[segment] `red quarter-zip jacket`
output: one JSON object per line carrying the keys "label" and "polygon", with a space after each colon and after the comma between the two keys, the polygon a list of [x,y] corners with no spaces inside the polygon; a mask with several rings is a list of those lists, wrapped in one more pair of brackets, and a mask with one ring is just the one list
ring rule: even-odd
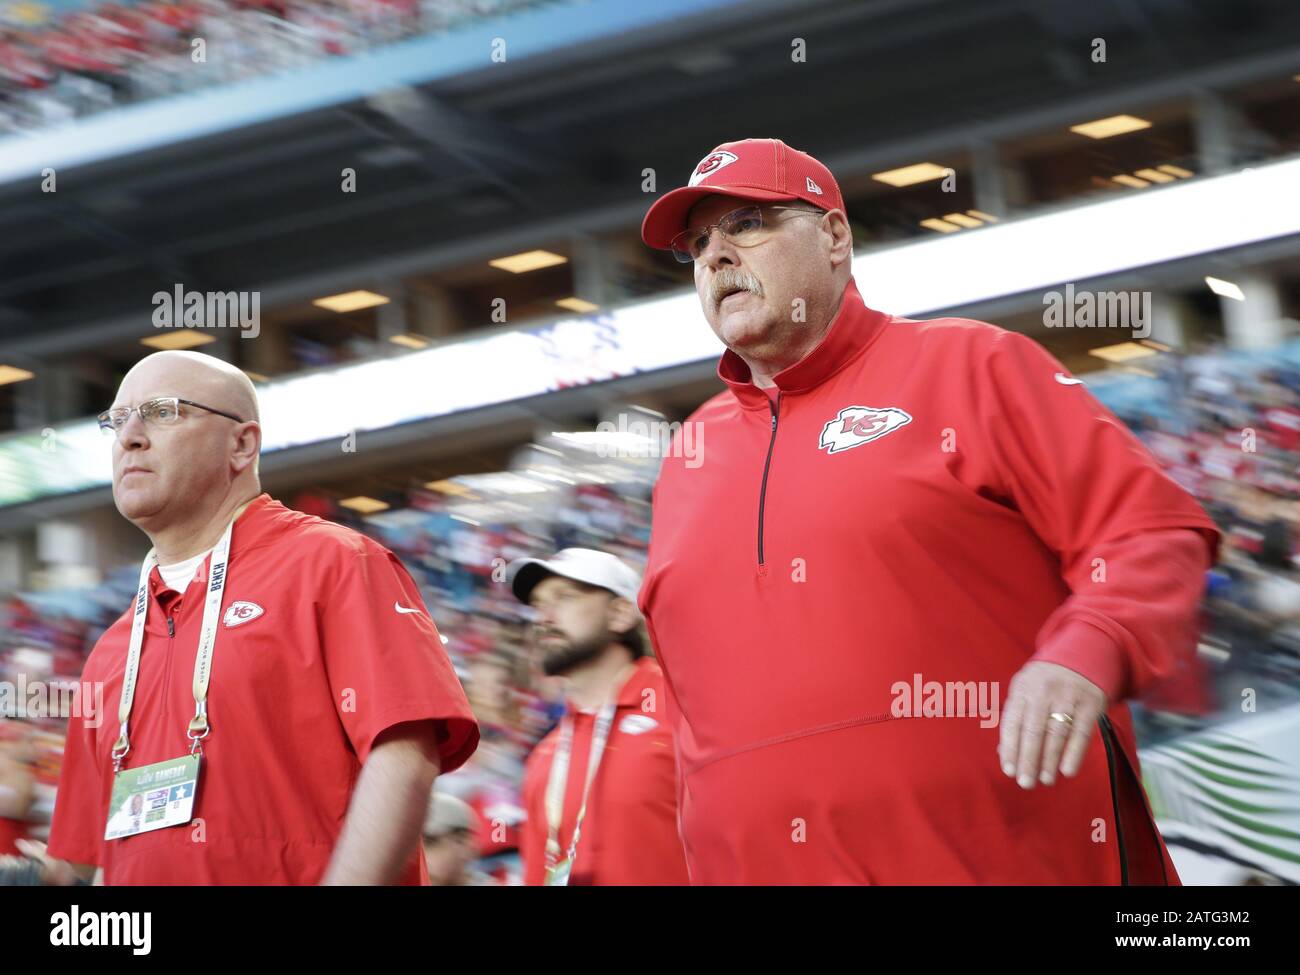
{"label": "red quarter-zip jacket", "polygon": [[[1218,530],[1193,499],[1162,473],[1152,455],[1062,365],[1028,337],[969,319],[910,321],[869,309],[851,282],[827,335],[807,357],[777,375],[775,398],[752,384],[744,360],[727,351],[717,370],[728,388],[693,413],[696,452],[669,451],[656,486],[651,547],[639,601],[663,668],[679,766],[679,821],[692,883],[1178,883],[1145,801],[1126,699],[1170,671],[1178,656],[1194,652],[1196,608],[1218,544]],[[1025,791],[999,770],[997,721],[1012,678],[1031,659],[1064,664],[1103,688],[1112,702],[1076,777]]]}

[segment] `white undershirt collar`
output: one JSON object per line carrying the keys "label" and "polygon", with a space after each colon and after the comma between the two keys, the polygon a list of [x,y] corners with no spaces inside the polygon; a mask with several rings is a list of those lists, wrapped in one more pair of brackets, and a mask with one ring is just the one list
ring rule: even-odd
{"label": "white undershirt collar", "polygon": [[184,561],[168,566],[159,566],[159,573],[165,586],[169,589],[183,594],[200,566],[214,549],[210,549]]}

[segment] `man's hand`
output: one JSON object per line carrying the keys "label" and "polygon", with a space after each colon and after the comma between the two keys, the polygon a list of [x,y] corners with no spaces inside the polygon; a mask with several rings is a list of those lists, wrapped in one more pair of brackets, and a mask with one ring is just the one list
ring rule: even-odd
{"label": "man's hand", "polygon": [[[1072,778],[1081,766],[1099,717],[1107,707],[1106,696],[1102,689],[1074,671],[1060,665],[1043,661],[1029,661],[1012,679],[1000,726],[999,757],[1004,773],[1016,779],[1022,788],[1032,789],[1036,783],[1053,785],[1058,771]],[[1073,721],[1069,723],[1049,717],[1054,713],[1069,715]]]}
{"label": "man's hand", "polygon": [[93,878],[96,868],[92,865],[82,865],[69,863],[50,856],[47,851],[45,843],[27,839],[18,839],[15,844],[20,852],[26,857],[37,862],[40,866],[42,881],[48,886],[71,886],[79,879],[89,882]]}

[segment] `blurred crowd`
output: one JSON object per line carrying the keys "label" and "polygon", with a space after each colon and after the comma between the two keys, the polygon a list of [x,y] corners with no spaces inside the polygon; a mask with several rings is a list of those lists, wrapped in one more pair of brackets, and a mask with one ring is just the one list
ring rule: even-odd
{"label": "blurred crowd", "polygon": [[146,0],[142,2],[88,3],[60,11],[39,2],[0,3],[0,132],[39,129],[111,107],[298,67],[320,59],[354,54],[409,37],[454,29],[461,24],[537,4],[540,0]]}
{"label": "blurred crowd", "polygon": [[[415,490],[379,516],[363,518],[315,490],[284,499],[290,506],[364,530],[397,553],[419,583],[482,727],[482,744],[468,766],[438,780],[438,801],[431,805],[425,841],[444,883],[517,883],[520,875],[516,847],[523,814],[519,794],[525,757],[563,712],[561,688],[536,670],[531,653],[527,608],[515,601],[504,581],[509,560],[577,545],[610,551],[641,571],[651,528],[647,467],[629,463],[622,482],[573,484],[545,494],[545,504],[522,494],[500,504],[497,516],[466,517],[464,491]],[[1300,681],[1300,574],[1297,569],[1300,504],[1300,370],[1284,359],[1255,361],[1246,369],[1228,353],[1208,349],[1194,355],[1161,357],[1163,400],[1118,410],[1174,478],[1200,499],[1226,533],[1223,550],[1207,581],[1201,652],[1143,699],[1136,711],[1143,743],[1208,723],[1236,701],[1244,680],[1295,699]],[[75,681],[96,638],[129,605],[138,567],[126,564],[93,590],[15,595],[0,609],[0,681]],[[18,836],[41,837],[50,815],[61,756],[61,719],[0,720],[0,856],[12,852]]]}
{"label": "blurred crowd", "polygon": [[[1218,563],[1209,573],[1204,611],[1205,653],[1191,662],[1192,671],[1158,689],[1146,703],[1195,718],[1208,715],[1237,699],[1244,675],[1290,699],[1300,684],[1300,479],[1300,369],[1293,344],[1285,349],[1289,354],[1232,354],[1209,348],[1187,356],[1167,356],[1162,360],[1169,407],[1158,416],[1124,416],[1171,476],[1203,503],[1226,536]],[[1230,665],[1209,669],[1206,660],[1222,660]]]}

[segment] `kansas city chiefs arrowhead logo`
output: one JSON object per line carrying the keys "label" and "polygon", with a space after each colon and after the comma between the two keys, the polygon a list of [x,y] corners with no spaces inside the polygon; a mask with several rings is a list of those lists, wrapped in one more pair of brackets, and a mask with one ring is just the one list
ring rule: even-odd
{"label": "kansas city chiefs arrowhead logo", "polygon": [[237,626],[255,619],[263,615],[264,609],[255,603],[244,601],[237,601],[228,607],[223,618],[223,623],[227,628]]}
{"label": "kansas city chiefs arrowhead logo", "polygon": [[912,417],[905,411],[896,407],[878,408],[859,406],[850,406],[842,409],[837,416],[824,426],[818,448],[828,449],[828,453],[833,454],[870,442],[896,430],[912,421]]}
{"label": "kansas city chiefs arrowhead logo", "polygon": [[656,720],[646,715],[636,714],[629,714],[622,719],[619,726],[620,731],[627,734],[637,735],[653,729],[659,724]]}
{"label": "kansas city chiefs arrowhead logo", "polygon": [[705,157],[697,166],[688,181],[688,185],[695,186],[722,168],[739,160],[737,155],[725,150],[718,150]]}

